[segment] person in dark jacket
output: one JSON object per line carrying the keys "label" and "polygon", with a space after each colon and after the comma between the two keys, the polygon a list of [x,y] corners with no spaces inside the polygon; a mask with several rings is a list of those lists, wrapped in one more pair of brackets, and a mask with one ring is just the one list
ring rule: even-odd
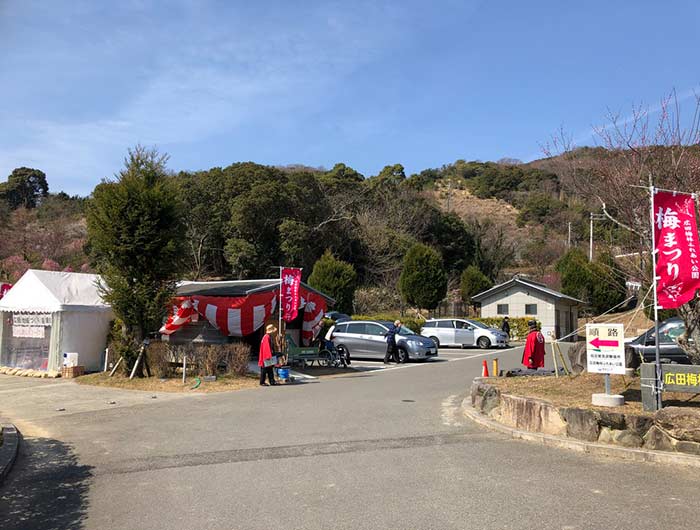
{"label": "person in dark jacket", "polygon": [[393,359],[393,362],[398,363],[399,361],[398,350],[396,343],[396,335],[399,331],[401,327],[401,323],[400,320],[396,320],[392,326],[390,326],[386,336],[387,348],[386,353],[384,359],[384,364],[389,364]]}
{"label": "person in dark jacket", "polygon": [[510,331],[509,318],[507,315],[503,320],[501,328],[502,331],[507,334],[507,335],[510,339]]}

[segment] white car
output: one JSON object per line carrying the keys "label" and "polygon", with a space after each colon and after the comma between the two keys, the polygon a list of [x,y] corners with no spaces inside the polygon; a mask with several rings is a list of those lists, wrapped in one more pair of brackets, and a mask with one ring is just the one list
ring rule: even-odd
{"label": "white car", "polygon": [[493,347],[507,347],[509,338],[507,334],[498,329],[490,327],[480,322],[474,320],[453,318],[431,319],[426,322],[421,331],[421,335],[430,338],[440,347],[448,346],[467,347],[477,346],[483,349]]}

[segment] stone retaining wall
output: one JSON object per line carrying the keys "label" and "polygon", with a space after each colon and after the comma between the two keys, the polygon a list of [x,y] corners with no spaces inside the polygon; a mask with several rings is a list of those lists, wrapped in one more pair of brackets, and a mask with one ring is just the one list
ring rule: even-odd
{"label": "stone retaining wall", "polygon": [[700,455],[700,410],[680,407],[667,407],[649,416],[567,407],[557,407],[546,401],[501,393],[497,387],[477,379],[473,383],[471,389],[471,402],[474,409],[500,423],[519,430],[568,437],[585,441],[612,444],[626,447],[668,451]]}

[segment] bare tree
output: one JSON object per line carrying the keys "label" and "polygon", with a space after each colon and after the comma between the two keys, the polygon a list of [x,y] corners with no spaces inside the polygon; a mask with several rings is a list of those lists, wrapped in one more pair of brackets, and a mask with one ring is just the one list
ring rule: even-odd
{"label": "bare tree", "polygon": [[[633,274],[648,284],[652,282],[651,251],[651,231],[649,197],[649,186],[692,192],[700,189],[700,96],[694,94],[693,109],[688,113],[682,113],[679,98],[674,91],[654,109],[638,106],[633,108],[629,117],[609,112],[605,125],[594,128],[599,148],[576,148],[570,137],[560,130],[543,149],[548,156],[560,155],[550,161],[557,166],[564,187],[571,193],[592,199],[590,206],[599,208],[602,213],[623,230],[617,244],[622,251],[633,256],[626,262]],[[700,364],[700,299],[696,298],[678,310],[686,324],[686,334],[678,339],[695,364]]]}

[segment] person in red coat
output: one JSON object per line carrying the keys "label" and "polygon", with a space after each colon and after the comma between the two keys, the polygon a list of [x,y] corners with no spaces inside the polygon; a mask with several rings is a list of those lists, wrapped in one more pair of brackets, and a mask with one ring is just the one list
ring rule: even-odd
{"label": "person in red coat", "polygon": [[266,328],[266,332],[262,339],[260,346],[258,366],[260,367],[260,386],[267,386],[266,376],[271,386],[277,384],[274,377],[274,369],[273,365],[265,366],[265,361],[270,360],[273,356],[273,335],[277,332],[277,328],[273,324],[269,324]]}
{"label": "person in red coat", "polygon": [[529,330],[522,358],[522,364],[531,369],[535,369],[544,367],[545,349],[545,339],[541,332],[537,328],[536,321],[532,320],[528,322]]}

